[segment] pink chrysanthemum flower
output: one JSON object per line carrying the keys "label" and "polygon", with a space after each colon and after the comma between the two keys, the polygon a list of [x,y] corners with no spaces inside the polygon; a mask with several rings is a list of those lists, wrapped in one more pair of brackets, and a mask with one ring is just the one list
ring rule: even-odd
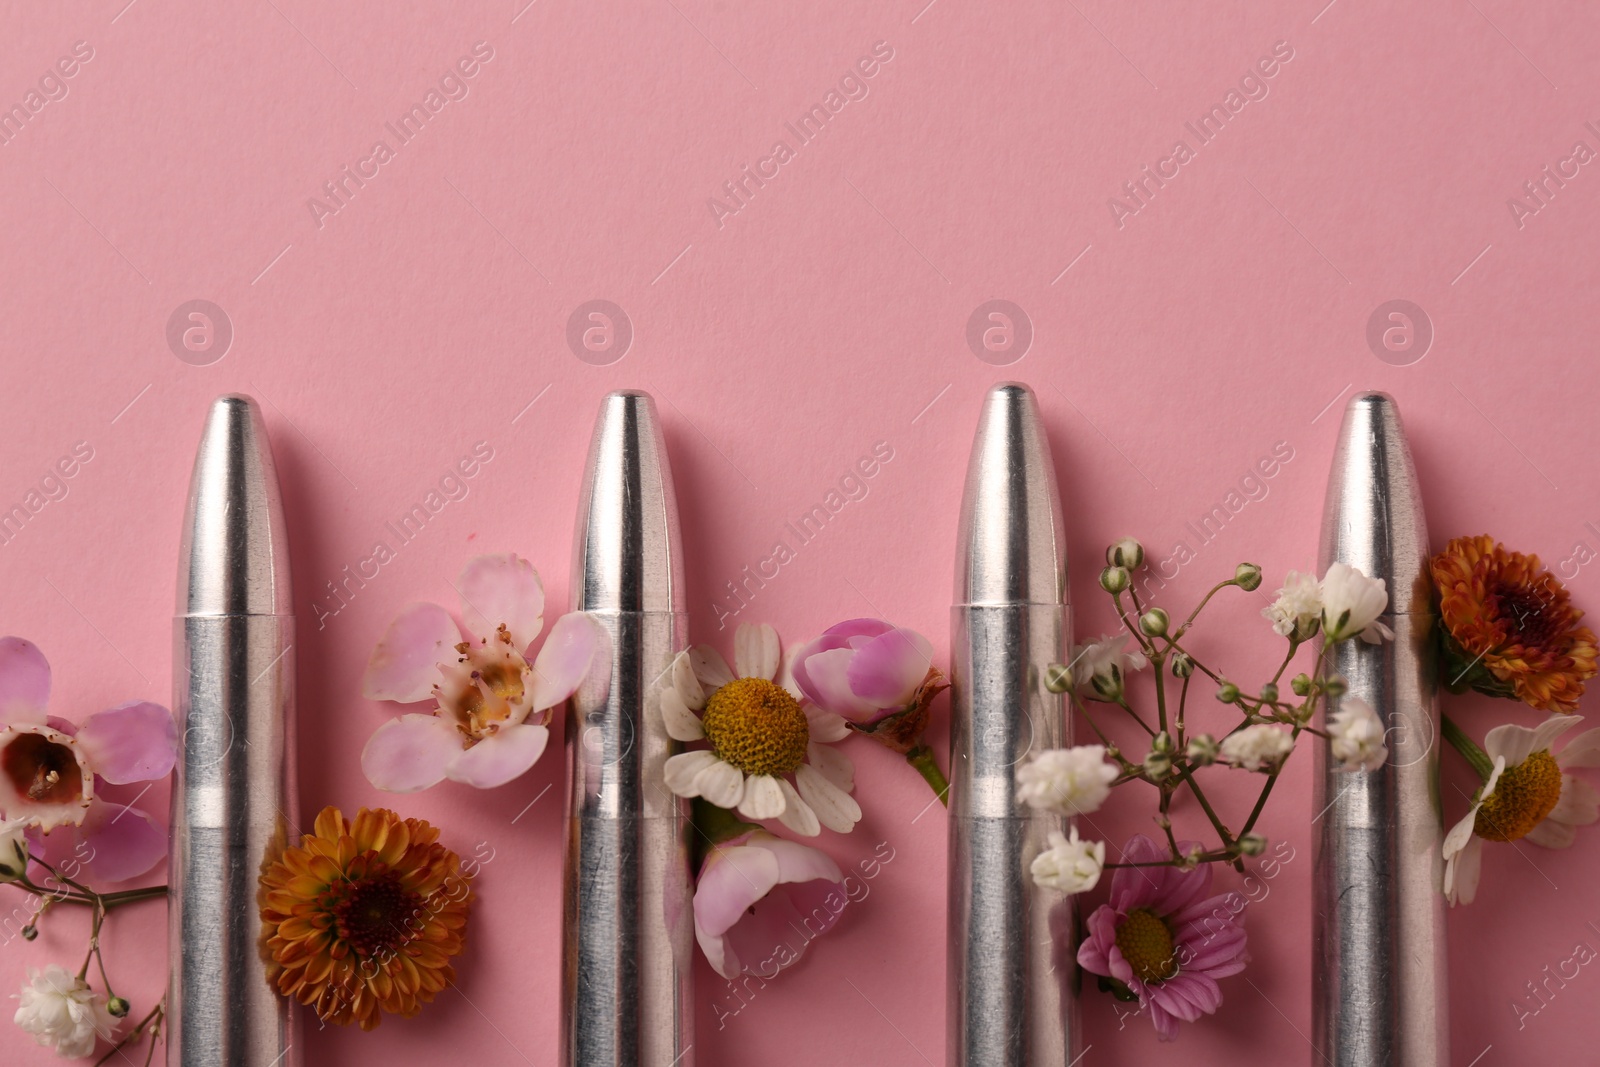
{"label": "pink chrysanthemum flower", "polygon": [[429,603],[412,603],[395,619],[373,653],[361,686],[367,699],[412,703],[431,699],[436,706],[432,713],[408,713],[377,728],[362,752],[361,762],[368,779],[380,789],[404,793],[427,788],[446,778],[480,788],[499,787],[526,772],[541,756],[548,742],[550,710],[566,699],[592,674],[609,678],[610,640],[604,628],[588,613],[572,612],[556,620],[536,659],[529,661],[530,648],[543,627],[544,592],[538,574],[527,560],[509,554],[477,556],[466,564],[457,582],[463,624],[460,628],[444,607]]}
{"label": "pink chrysanthemum flower", "polygon": [[125,785],[165,778],[173,768],[177,753],[177,731],[171,712],[161,705],[137,700],[91,715],[79,725],[46,712],[53,677],[47,660],[35,644],[19,637],[2,637],[0,645],[0,815],[46,832],[65,826],[70,828],[75,861],[104,881],[121,881],[145,873],[166,854],[167,830],[137,807],[107,801],[98,794],[101,784]]}
{"label": "pink chrysanthemum flower", "polygon": [[[1223,998],[1217,979],[1241,972],[1248,962],[1242,903],[1236,894],[1210,895],[1212,868],[1204,863],[1189,871],[1170,866],[1116,868],[1109,901],[1088,917],[1088,935],[1077,951],[1078,963],[1091,973],[1117,979],[1138,996],[1141,1008],[1147,1009],[1161,1041],[1175,1040],[1179,1020],[1192,1022],[1219,1009]],[[1166,850],[1144,835],[1135,835],[1127,845],[1121,862],[1150,863],[1169,858]],[[1188,852],[1191,843],[1179,842],[1180,851]]]}

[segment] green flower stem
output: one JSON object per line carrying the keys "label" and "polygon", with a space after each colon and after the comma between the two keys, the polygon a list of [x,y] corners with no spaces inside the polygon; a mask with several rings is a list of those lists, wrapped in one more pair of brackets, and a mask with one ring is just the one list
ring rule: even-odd
{"label": "green flower stem", "polygon": [[925,742],[914,747],[906,753],[906,759],[918,772],[933,790],[940,803],[948,807],[949,782],[938,765],[934,751]]}
{"label": "green flower stem", "polygon": [[1464,733],[1461,729],[1447,714],[1441,717],[1444,736],[1475,770],[1482,781],[1487,782],[1493,772],[1493,762],[1484,751]]}
{"label": "green flower stem", "polygon": [[732,811],[719,807],[700,797],[696,797],[691,804],[691,822],[697,832],[696,839],[698,855],[702,858],[712,849],[745,833],[759,829],[757,825],[742,820]]}

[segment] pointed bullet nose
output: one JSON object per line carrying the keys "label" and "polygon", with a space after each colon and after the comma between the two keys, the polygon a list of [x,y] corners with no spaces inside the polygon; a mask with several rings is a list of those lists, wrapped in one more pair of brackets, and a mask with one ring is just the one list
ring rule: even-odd
{"label": "pointed bullet nose", "polygon": [[1033,390],[1019,383],[1001,383],[988,390],[970,456],[964,491],[957,560],[955,604],[964,605],[1036,603],[1057,604],[1065,603],[1067,565],[1060,498],[1050,451]]}
{"label": "pointed bullet nose", "polygon": [[1429,612],[1428,541],[1422,499],[1410,451],[1396,401],[1384,392],[1366,392],[1353,397],[1347,406],[1329,477],[1322,527],[1321,561],[1323,568],[1339,560],[1371,577],[1383,578],[1390,593],[1389,610],[1401,614]]}
{"label": "pointed bullet nose", "polygon": [[275,465],[259,406],[248,396],[236,394],[218,397],[208,413],[192,472],[181,554],[177,607],[179,615],[292,615],[292,592],[289,577],[287,542]]}
{"label": "pointed bullet nose", "polygon": [[574,611],[685,611],[677,504],[657,408],[650,394],[635,389],[612,392],[602,401],[590,446],[575,538],[572,583]]}

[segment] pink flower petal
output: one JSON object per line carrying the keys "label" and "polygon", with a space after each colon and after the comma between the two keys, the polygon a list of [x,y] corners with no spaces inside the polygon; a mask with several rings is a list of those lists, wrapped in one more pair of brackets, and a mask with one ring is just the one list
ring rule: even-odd
{"label": "pink flower petal", "polygon": [[566,699],[593,673],[602,673],[609,681],[610,638],[607,629],[592,616],[583,612],[574,612],[562,616],[557,620],[533,664],[532,691],[532,709],[535,713],[554,706]]}
{"label": "pink flower petal", "polygon": [[438,664],[452,661],[458,656],[453,647],[463,639],[459,629],[446,610],[435,603],[409,604],[393,621],[373,652],[362,680],[362,695],[368,699],[411,703],[427,699],[440,678]]}
{"label": "pink flower petal", "polygon": [[478,556],[467,562],[458,579],[456,587],[461,597],[463,620],[473,638],[490,638],[496,633],[499,625],[505,624],[518,651],[525,654],[542,629],[545,597],[541,581],[531,563],[512,554]]}
{"label": "pink flower petal", "polygon": [[1086,924],[1088,935],[1078,948],[1077,957],[1079,964],[1091,973],[1104,976],[1110,976],[1109,950],[1115,945],[1115,932],[1118,916],[1110,905],[1102,905],[1091,914]]}
{"label": "pink flower petal", "polygon": [[848,644],[850,639],[860,637],[874,638],[893,629],[892,625],[883,620],[874,618],[858,618],[838,623],[824,631],[823,637],[836,643],[829,647],[842,647]]}
{"label": "pink flower petal", "polygon": [[43,722],[51,688],[51,673],[48,663],[41,650],[31,642],[19,637],[7,636],[0,639],[0,723]]}
{"label": "pink flower petal", "polygon": [[880,710],[878,706],[858,695],[851,687],[848,674],[850,665],[857,653],[847,647],[816,653],[805,662],[805,682],[796,670],[796,680],[807,697],[821,708],[835,713],[850,721],[864,724],[876,718]]}
{"label": "pink flower petal", "polygon": [[446,772],[451,780],[482,789],[499,787],[515,779],[530,769],[543,753],[547,744],[549,732],[546,726],[525,723],[501,728],[494,734],[458,754]]}
{"label": "pink flower petal", "polygon": [[693,908],[697,933],[720,938],[755,904],[770,892],[779,880],[779,860],[770,850],[745,846],[715,848],[710,854],[697,882]]}
{"label": "pink flower petal", "polygon": [[97,799],[91,805],[82,824],[76,828],[77,844],[73,854],[99,881],[120,882],[145,874],[167,854],[168,835],[166,828],[141,809]]}
{"label": "pink flower petal", "polygon": [[361,766],[369,781],[379,789],[400,793],[412,792],[430,787],[443,779],[450,764],[461,752],[462,736],[451,723],[434,715],[411,713],[385,723],[372,734],[362,752]]}
{"label": "pink flower petal", "polygon": [[764,848],[771,852],[778,861],[778,881],[784,883],[806,882],[820,879],[833,883],[842,883],[844,879],[839,867],[831,857],[817,849],[768,835],[753,835],[750,846]]}
{"label": "pink flower petal", "polygon": [[171,772],[176,760],[178,744],[177,728],[172,715],[164,706],[143,701],[129,703],[91,715],[76,733],[77,741],[94,773],[112,784],[125,784],[162,778]]}
{"label": "pink flower petal", "polygon": [[879,707],[902,707],[909,703],[932,663],[932,646],[926,638],[912,630],[897,628],[875,638],[855,653],[847,671],[850,688],[860,698]]}

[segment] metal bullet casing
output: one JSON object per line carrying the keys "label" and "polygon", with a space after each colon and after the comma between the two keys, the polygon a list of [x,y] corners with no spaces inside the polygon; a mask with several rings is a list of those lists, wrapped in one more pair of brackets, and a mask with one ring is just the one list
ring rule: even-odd
{"label": "metal bullet casing", "polygon": [[275,466],[259,408],[251,398],[231,394],[213,402],[194,463],[181,550],[174,638],[174,706],[182,737],[172,796],[170,839],[169,974],[165,1029],[168,1067],[291,1067],[301,1061],[291,1007],[269,981],[258,903],[258,877],[281,854],[295,829],[293,621],[286,538]]}
{"label": "metal bullet casing", "polygon": [[618,391],[603,400],[592,438],[575,540],[572,586],[573,609],[594,613],[611,635],[611,678],[590,680],[574,694],[566,724],[569,785],[564,893],[561,1064],[571,1067],[693,1067],[692,898],[687,841],[686,803],[666,790],[663,763],[681,747],[667,736],[651,687],[687,642],[687,628],[677,510],[670,469],[654,401],[643,391]]}
{"label": "metal bullet casing", "polygon": [[1043,685],[1047,666],[1063,660],[1070,629],[1061,505],[1050,453],[1033,392],[1024,385],[1005,382],[987,392],[971,454],[963,498],[952,623],[947,980],[947,1062],[953,1067],[1062,1067],[1077,1056],[1076,969],[1070,949],[1059,955],[1052,950],[1057,936],[1069,940],[1075,925],[1072,898],[1034,886],[1029,868],[1052,830],[1067,831],[1067,819],[1033,811],[1016,801],[1015,767],[1033,752],[1072,744],[1062,698]]}
{"label": "metal bullet casing", "polygon": [[1322,567],[1339,560],[1385,583],[1391,599],[1382,620],[1396,637],[1376,646],[1355,638],[1337,645],[1332,667],[1349,683],[1347,698],[1365,699],[1385,722],[1389,760],[1375,772],[1341,772],[1322,740],[1316,746],[1324,756],[1314,795],[1313,1022],[1318,1062],[1337,1067],[1444,1067],[1448,1058],[1447,979],[1441,846],[1442,824],[1438,787],[1439,729],[1428,538],[1415,470],[1394,398],[1378,392],[1357,395],[1347,405],[1328,485],[1321,541]]}

